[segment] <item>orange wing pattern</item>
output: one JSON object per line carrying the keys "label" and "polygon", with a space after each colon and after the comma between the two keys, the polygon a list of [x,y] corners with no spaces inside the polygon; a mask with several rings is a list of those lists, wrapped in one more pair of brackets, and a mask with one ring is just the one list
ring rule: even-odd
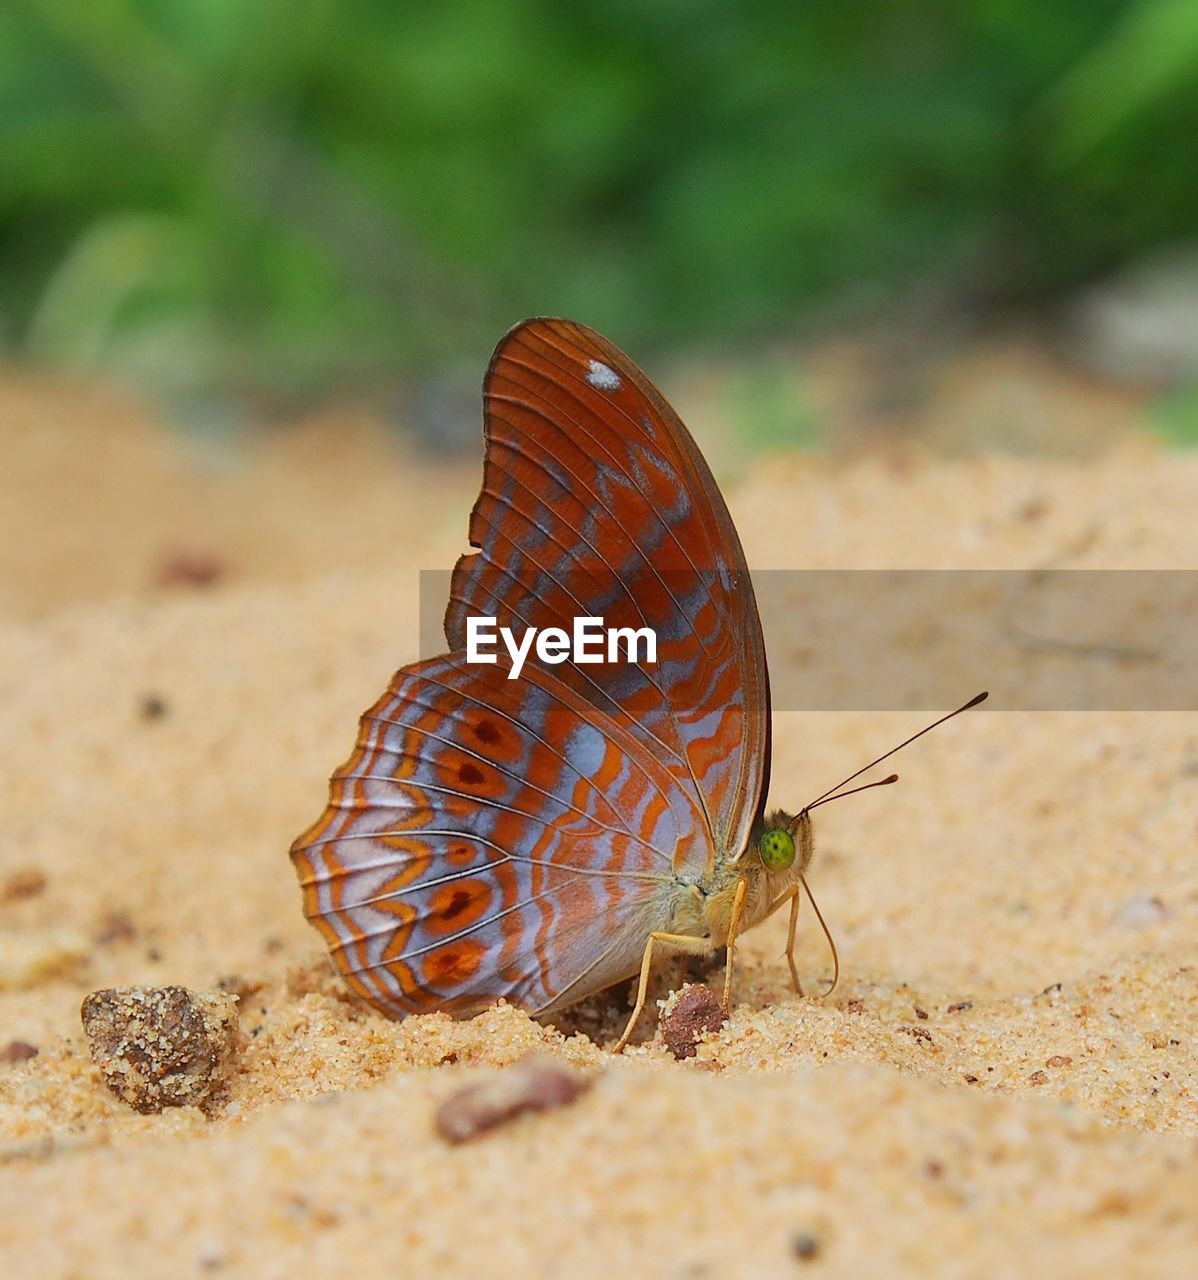
{"label": "orange wing pattern", "polygon": [[622,351],[585,326],[561,320],[532,320],[515,327],[497,346],[484,385],[486,457],[482,490],[471,517],[469,538],[480,554],[462,556],[455,569],[445,627],[450,650],[464,649],[468,615],[495,615],[503,626],[570,627],[576,614],[603,615],[608,626],[653,627],[658,634],[658,665],[555,666],[558,676],[603,711],[626,716],[630,727],[693,794],[705,811],[714,847],[732,860],[743,853],[763,798],[768,775],[769,691],[760,623],[743,550],[713,476],[685,427],[657,389]]}

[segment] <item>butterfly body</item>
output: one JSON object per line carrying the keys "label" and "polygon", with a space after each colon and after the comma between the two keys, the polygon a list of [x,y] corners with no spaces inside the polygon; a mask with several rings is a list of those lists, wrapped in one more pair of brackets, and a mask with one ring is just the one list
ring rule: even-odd
{"label": "butterfly body", "polygon": [[[327,810],[291,847],[308,914],[355,992],[392,1017],[440,1009],[466,1016],[501,998],[535,1013],[547,1013],[640,972],[639,1012],[655,947],[697,955],[717,950],[789,900],[791,907],[811,856],[810,816],[764,815],[769,766],[770,711],[764,647],[747,565],[726,507],[702,456],[670,406],[630,359],[600,336],[566,320],[534,320],[515,327],[498,345],[484,384],[486,456],[483,485],[469,524],[473,547],[456,565],[444,627],[450,653],[399,670],[384,696],[362,716],[356,748],[332,779]],[[513,681],[504,665],[467,662],[468,620],[484,615],[511,629],[569,627],[576,617],[602,615],[610,626],[654,629],[658,659],[592,665],[529,661]]]}

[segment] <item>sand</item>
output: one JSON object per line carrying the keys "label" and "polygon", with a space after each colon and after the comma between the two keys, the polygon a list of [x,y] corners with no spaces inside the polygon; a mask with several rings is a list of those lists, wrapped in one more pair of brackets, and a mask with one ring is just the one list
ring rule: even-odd
{"label": "sand", "polygon": [[[1198,1247],[1198,713],[975,711],[904,755],[901,785],[820,812],[812,883],[842,951],[842,983],[823,1003],[789,991],[781,919],[746,935],[739,951],[731,1021],[682,1063],[662,1046],[653,1009],[623,1059],[605,1052],[625,1012],[624,995],[598,998],[547,1027],[503,1006],[463,1024],[438,1015],[394,1024],[352,1003],[303,918],[286,847],[322,806],[328,772],[345,756],[360,712],[417,648],[417,569],[447,566],[460,546],[480,461],[444,465],[413,455],[363,418],[332,416],[263,437],[231,458],[172,435],[148,408],[109,388],[63,387],[12,374],[0,384],[0,1045],[35,1045],[37,1057],[0,1066],[0,1267],[7,1276],[485,1276],[1090,1275],[1194,1275]],[[1086,462],[1014,456],[947,460],[909,451],[843,463],[776,455],[741,467],[728,499],[754,567],[1192,567],[1198,560],[1198,460],[1143,443],[1114,443]],[[107,1091],[84,1043],[78,1007],[89,990],[123,984],[217,986],[238,993],[242,1043],[216,1104],[139,1115]],[[923,712],[844,712],[776,716],[773,799],[794,808],[925,721]],[[597,1077],[579,1100],[451,1148],[434,1133],[433,1113],[448,1094],[538,1047]],[[799,607],[767,635],[775,667],[799,660],[803,621]],[[797,958],[813,989],[830,972],[826,946],[807,916]]]}

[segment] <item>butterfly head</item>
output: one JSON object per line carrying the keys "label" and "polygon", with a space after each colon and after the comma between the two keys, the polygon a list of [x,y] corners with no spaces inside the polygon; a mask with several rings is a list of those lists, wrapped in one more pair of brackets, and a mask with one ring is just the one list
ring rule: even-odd
{"label": "butterfly head", "polygon": [[761,864],[770,877],[779,877],[791,881],[804,874],[811,860],[813,849],[812,825],[809,813],[804,810],[794,817],[779,810],[768,815],[756,843],[756,852]]}

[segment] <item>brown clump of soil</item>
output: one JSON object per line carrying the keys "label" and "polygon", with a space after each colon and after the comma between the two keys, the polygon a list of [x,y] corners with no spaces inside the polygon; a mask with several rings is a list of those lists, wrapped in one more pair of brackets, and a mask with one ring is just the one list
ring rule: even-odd
{"label": "brown clump of soil", "polygon": [[698,1043],[705,1034],[716,1031],[728,1021],[728,1012],[713,991],[704,984],[687,985],[667,1003],[660,1021],[660,1032],[665,1045],[678,1060],[694,1057]]}
{"label": "brown clump of soil", "polygon": [[139,1113],[155,1113],[172,1106],[199,1106],[208,1103],[221,1081],[223,1068],[236,1043],[238,1021],[236,997],[221,991],[196,994],[177,984],[159,988],[133,987],[99,990],[88,995],[82,1003],[81,1018],[91,1055],[111,1092]]}

